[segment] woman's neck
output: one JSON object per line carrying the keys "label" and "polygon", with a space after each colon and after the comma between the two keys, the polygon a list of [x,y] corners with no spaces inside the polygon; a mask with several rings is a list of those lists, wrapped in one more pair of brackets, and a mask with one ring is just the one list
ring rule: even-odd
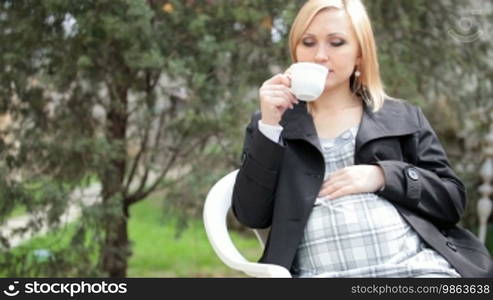
{"label": "woman's neck", "polygon": [[321,115],[338,113],[345,110],[349,109],[358,108],[362,106],[363,104],[360,98],[355,95],[350,91],[348,86],[342,86],[338,88],[325,91],[317,100],[311,103],[312,107],[312,112],[318,114],[323,114]]}

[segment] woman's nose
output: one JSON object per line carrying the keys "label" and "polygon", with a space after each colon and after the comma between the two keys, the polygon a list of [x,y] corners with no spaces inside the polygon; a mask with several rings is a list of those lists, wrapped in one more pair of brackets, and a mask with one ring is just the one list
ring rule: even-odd
{"label": "woman's nose", "polygon": [[315,61],[318,62],[322,62],[327,60],[329,55],[328,50],[325,46],[322,45],[318,47],[315,54]]}

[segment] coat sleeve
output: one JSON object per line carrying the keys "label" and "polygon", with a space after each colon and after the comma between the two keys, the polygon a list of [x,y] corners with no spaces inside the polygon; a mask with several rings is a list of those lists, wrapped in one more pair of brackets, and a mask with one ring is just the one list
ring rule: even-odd
{"label": "coat sleeve", "polygon": [[258,121],[260,118],[260,113],[256,113],[252,115],[251,121],[246,130],[242,155],[242,163],[235,182],[232,199],[232,209],[235,216],[239,222],[248,227],[255,228],[265,228],[271,226],[272,218],[273,205],[279,169],[284,153],[284,147],[277,143],[275,143],[263,135],[258,128]]}
{"label": "coat sleeve", "polygon": [[420,127],[418,134],[416,154],[417,160],[415,166],[401,161],[386,160],[377,162],[383,169],[385,178],[385,188],[376,194],[405,207],[423,216],[436,225],[442,227],[454,226],[461,218],[465,209],[466,195],[465,188],[462,182],[454,173],[450,165],[446,154],[436,134],[420,108],[417,108],[417,116]]}

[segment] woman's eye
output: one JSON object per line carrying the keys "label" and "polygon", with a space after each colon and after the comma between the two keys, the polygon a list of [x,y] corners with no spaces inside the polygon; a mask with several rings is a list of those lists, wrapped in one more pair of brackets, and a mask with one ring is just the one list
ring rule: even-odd
{"label": "woman's eye", "polygon": [[[334,47],[338,47],[344,45],[345,43],[345,41],[343,40],[332,40],[331,42],[330,40],[330,45]],[[311,40],[304,40],[303,39],[302,44],[307,47],[311,47],[315,45],[316,43],[315,41]]]}
{"label": "woman's eye", "polygon": [[330,42],[331,45],[337,47],[341,46],[345,44],[345,41],[343,40],[338,40]]}
{"label": "woman's eye", "polygon": [[314,43],[316,42],[310,41],[303,41],[303,45],[309,47],[310,47],[316,44]]}

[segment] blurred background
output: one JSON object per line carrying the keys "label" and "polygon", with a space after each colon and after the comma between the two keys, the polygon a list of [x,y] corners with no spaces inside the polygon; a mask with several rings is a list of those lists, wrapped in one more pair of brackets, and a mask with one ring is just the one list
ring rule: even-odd
{"label": "blurred background", "polygon": [[[198,1],[138,0],[0,0],[0,277],[204,277],[243,276],[222,265],[207,241],[201,217],[204,200],[210,187],[221,177],[239,167],[244,131],[252,112],[258,110],[258,87],[268,78],[290,66],[287,35],[295,14],[305,1],[219,0]],[[461,224],[477,234],[481,212],[485,223],[489,219],[486,244],[493,252],[493,226],[488,209],[493,171],[493,67],[492,32],[493,10],[491,1],[425,0],[366,0],[366,5],[375,31],[383,80],[388,94],[421,106],[446,150],[453,168],[466,184],[469,203]],[[235,243],[249,260],[260,258],[261,249],[252,233],[231,219],[230,225]],[[479,210],[477,203],[483,197]]]}

